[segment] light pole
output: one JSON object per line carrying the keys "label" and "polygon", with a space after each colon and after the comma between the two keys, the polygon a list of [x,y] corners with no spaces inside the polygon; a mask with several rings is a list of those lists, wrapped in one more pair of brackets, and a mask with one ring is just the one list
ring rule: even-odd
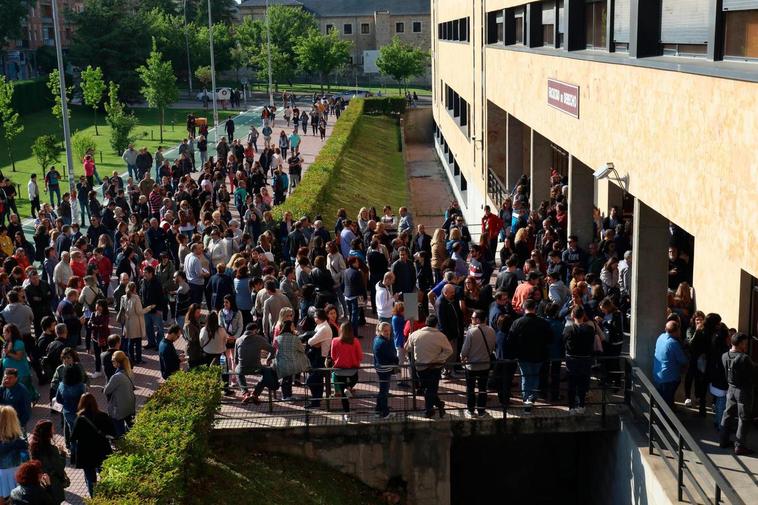
{"label": "light pole", "polygon": [[266,27],[268,62],[268,78],[269,100],[269,105],[273,106],[274,104],[273,96],[272,75],[271,45],[270,36],[270,26],[269,11],[268,9],[270,1],[266,0]]}
{"label": "light pole", "polygon": [[[69,180],[69,191],[73,195],[75,191],[75,183],[73,167],[73,161],[67,100],[66,91],[65,70],[63,60],[57,0],[52,0],[52,9],[57,60],[59,75],[63,128],[67,167],[67,173]],[[78,222],[78,211],[77,202],[78,198],[71,198],[72,222]]]}
{"label": "light pole", "polygon": [[218,119],[216,83],[215,74],[215,65],[213,39],[213,29],[211,7],[211,0],[208,0],[208,17],[209,29],[210,51],[211,76],[212,84],[213,117],[214,125],[214,142],[218,141],[217,136]]}
{"label": "light pole", "polygon": [[184,18],[185,40],[187,57],[188,73],[188,81],[190,97],[192,96],[193,89],[191,64],[190,57],[189,40],[187,22],[187,0],[184,0]]}

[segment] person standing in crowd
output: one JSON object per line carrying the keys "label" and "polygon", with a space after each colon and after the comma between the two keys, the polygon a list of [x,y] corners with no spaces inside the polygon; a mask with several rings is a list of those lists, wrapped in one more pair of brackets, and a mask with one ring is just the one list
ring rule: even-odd
{"label": "person standing in crowd", "polygon": [[413,362],[419,378],[420,385],[424,392],[425,408],[425,418],[432,418],[434,414],[435,407],[441,419],[445,414],[445,403],[438,397],[438,389],[443,365],[453,353],[453,349],[447,336],[437,329],[438,325],[437,315],[429,315],[425,322],[426,326],[410,334],[405,344],[405,348]]}
{"label": "person standing in crowd", "polygon": [[[463,314],[459,303],[456,299],[456,287],[452,284],[446,284],[442,290],[442,296],[438,298],[435,304],[435,310],[438,320],[438,327],[441,332],[445,334],[449,341],[454,352],[454,356],[459,355],[463,337],[463,329],[464,325]],[[455,378],[456,374],[455,370],[447,368],[443,373],[443,376]]]}
{"label": "person standing in crowd", "polygon": [[548,322],[536,314],[536,301],[530,298],[523,302],[524,315],[513,323],[510,330],[510,338],[517,349],[516,353],[521,374],[521,386],[525,413],[530,413],[533,406],[539,394],[539,379],[543,363],[548,359],[548,349],[552,339],[552,330]]}
{"label": "person standing in crowd", "polygon": [[108,381],[104,389],[107,400],[108,412],[112,422],[114,436],[118,438],[123,436],[131,428],[136,410],[136,402],[132,369],[129,360],[124,352],[117,351],[113,354],[112,361],[116,371]]}
{"label": "person standing in crowd", "polygon": [[94,396],[90,393],[84,393],[80,399],[77,411],[77,415],[71,439],[76,448],[76,454],[75,467],[83,470],[89,496],[93,496],[94,486],[97,481],[97,475],[106,457],[112,452],[110,439],[117,436],[117,432],[112,421],[107,414],[101,411]]}
{"label": "person standing in crowd", "polygon": [[66,449],[57,445],[53,442],[54,432],[54,426],[51,421],[44,419],[37,422],[29,438],[29,450],[30,458],[40,463],[42,472],[48,476],[49,484],[46,489],[52,499],[51,503],[58,505],[65,500],[65,489],[70,482],[65,470],[66,464]]}
{"label": "person standing in crowd", "polygon": [[657,339],[655,348],[653,364],[653,381],[657,390],[669,406],[674,407],[674,397],[681,380],[682,371],[690,361],[684,351],[680,339],[680,324],[676,321],[671,320],[666,323],[664,332]]}
{"label": "person standing in crowd", "polygon": [[182,335],[182,329],[177,324],[168,329],[166,336],[160,342],[158,350],[160,365],[161,375],[164,380],[169,378],[173,374],[180,370],[183,359],[178,353],[173,343]]}
{"label": "person standing in crowd", "polygon": [[487,324],[487,314],[483,311],[477,310],[472,313],[471,324],[465,335],[460,354],[460,358],[466,370],[466,386],[467,408],[464,414],[466,418],[481,417],[486,417],[487,385],[491,363],[496,344],[496,331]]}
{"label": "person standing in crowd", "polygon": [[40,199],[40,192],[39,187],[37,183],[37,174],[32,173],[29,181],[27,184],[28,199],[29,199],[31,206],[31,218],[36,217],[38,212],[41,210]]}
{"label": "person standing in crowd", "polygon": [[728,385],[725,410],[721,420],[720,447],[725,448],[730,446],[730,433],[735,420],[737,425],[734,447],[734,454],[741,456],[754,454],[755,451],[747,447],[747,439],[753,416],[753,401],[757,367],[748,354],[749,337],[744,333],[736,333],[731,338],[731,348],[723,354],[722,359]]}
{"label": "person standing in crowd", "polygon": [[398,370],[399,361],[392,340],[392,328],[389,323],[381,322],[376,326],[376,334],[372,346],[374,365],[379,382],[378,391],[375,409],[377,418],[384,419],[390,417],[390,411],[388,403],[392,374]]}
{"label": "person standing in crowd", "polygon": [[353,390],[358,381],[358,371],[363,358],[363,352],[360,342],[352,332],[352,326],[347,322],[340,325],[339,336],[331,341],[331,349],[330,354],[333,364],[332,380],[336,396],[341,398],[343,417],[344,422],[350,422],[350,404],[349,400],[354,394]]}
{"label": "person standing in crowd", "polygon": [[149,313],[154,307],[153,305],[143,306],[140,297],[137,293],[137,286],[134,282],[130,282],[127,287],[126,293],[121,300],[121,310],[123,311],[124,339],[128,348],[129,355],[129,359],[136,365],[142,364],[142,340],[146,335],[145,315]]}
{"label": "person standing in crowd", "polygon": [[22,463],[28,460],[28,445],[27,441],[24,437],[16,412],[12,407],[5,405],[0,407],[0,498],[7,499],[16,485],[16,473]]}
{"label": "person standing in crowd", "polygon": [[563,334],[564,345],[566,352],[566,366],[569,376],[568,395],[569,413],[581,415],[585,413],[585,400],[589,387],[595,336],[595,326],[587,318],[583,307],[577,306],[572,309],[571,315],[573,322],[565,327]]}

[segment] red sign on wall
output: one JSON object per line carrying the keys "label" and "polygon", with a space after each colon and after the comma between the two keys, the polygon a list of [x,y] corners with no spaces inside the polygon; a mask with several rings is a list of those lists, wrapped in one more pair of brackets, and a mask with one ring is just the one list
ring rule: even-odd
{"label": "red sign on wall", "polygon": [[578,86],[551,79],[548,79],[548,105],[579,119],[579,88]]}

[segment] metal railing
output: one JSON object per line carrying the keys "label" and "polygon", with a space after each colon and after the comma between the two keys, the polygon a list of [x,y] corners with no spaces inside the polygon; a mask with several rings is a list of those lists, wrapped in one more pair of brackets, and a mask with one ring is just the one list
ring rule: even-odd
{"label": "metal railing", "polygon": [[[248,404],[244,411],[222,412],[218,419],[273,420],[259,425],[271,426],[275,418],[285,418],[308,426],[314,423],[323,425],[323,420],[315,420],[319,415],[340,413],[343,396],[335,396],[335,382],[332,375],[336,368],[318,368],[302,373],[300,380],[294,380],[291,398],[283,399],[280,394],[266,387],[268,394],[260,394],[258,405]],[[515,412],[527,413],[532,412],[538,415],[566,416],[568,377],[564,359],[546,363],[559,363],[561,375],[551,375],[548,371],[534,378],[538,386],[531,389],[538,400],[530,405],[522,401],[521,374],[517,359],[492,361],[487,383],[485,407],[487,411],[504,418]],[[610,358],[594,357],[585,404],[592,415],[599,415],[601,423],[605,424],[609,405],[624,405],[626,385],[624,358]],[[414,364],[397,366],[399,373],[393,374],[389,382],[392,387],[388,400],[394,420],[406,420],[427,410],[420,380]],[[358,386],[348,399],[351,416],[361,416],[375,411],[379,387],[382,383],[372,365],[363,365],[355,371],[359,374]],[[466,374],[464,369],[454,377],[443,375],[437,396],[446,403],[445,411],[462,413],[466,410],[467,394],[464,387]],[[322,396],[314,396],[308,382],[317,373],[324,391]],[[465,363],[445,363],[444,370],[462,369]],[[244,389],[251,390],[260,377],[245,375],[249,386]],[[232,390],[243,390],[240,384],[228,386]],[[238,375],[231,371],[224,374],[228,379]],[[407,388],[399,388],[397,383],[407,383]],[[317,401],[320,407],[309,409]],[[511,386],[515,380],[518,386]],[[232,403],[226,398],[225,404]]]}
{"label": "metal railing", "polygon": [[724,496],[731,505],[744,505],[745,503],[721,472],[701,449],[698,443],[690,434],[674,412],[661,396],[653,384],[640,368],[632,366],[631,360],[626,363],[630,387],[627,391],[627,402],[635,415],[647,422],[648,449],[651,455],[659,454],[666,467],[677,480],[677,499],[682,502],[685,494],[690,503],[716,504],[724,503]]}
{"label": "metal railing", "polygon": [[488,168],[488,178],[487,189],[488,195],[498,208],[500,208],[505,198],[509,196],[508,190],[491,168]]}

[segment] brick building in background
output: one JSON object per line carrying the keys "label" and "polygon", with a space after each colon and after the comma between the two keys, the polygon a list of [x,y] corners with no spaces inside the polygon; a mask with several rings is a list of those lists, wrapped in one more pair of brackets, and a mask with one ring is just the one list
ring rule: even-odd
{"label": "brick building in background", "polygon": [[[431,40],[430,2],[426,0],[383,0],[379,1],[363,0],[269,0],[269,5],[283,5],[302,8],[314,15],[321,31],[337,30],[342,38],[353,42],[350,66],[344,71],[352,75],[355,70],[360,75],[377,74],[375,63],[378,51],[383,46],[389,44],[396,34],[401,40],[429,52]],[[249,16],[258,19],[265,17],[266,0],[245,0],[239,6],[240,19]],[[418,82],[429,84],[430,80],[428,74]]]}
{"label": "brick building in background", "polygon": [[[49,47],[52,55],[54,53],[55,41],[54,34],[52,8],[52,0],[31,0],[29,4],[29,12],[25,20],[21,20],[22,26],[20,38],[9,43],[0,52],[0,72],[12,80],[20,80],[33,78],[38,76],[37,54],[40,48]],[[66,15],[68,11],[82,12],[84,2],[80,0],[59,0],[59,11],[61,27],[61,38],[64,49],[68,47],[72,36],[72,28],[66,23]]]}

